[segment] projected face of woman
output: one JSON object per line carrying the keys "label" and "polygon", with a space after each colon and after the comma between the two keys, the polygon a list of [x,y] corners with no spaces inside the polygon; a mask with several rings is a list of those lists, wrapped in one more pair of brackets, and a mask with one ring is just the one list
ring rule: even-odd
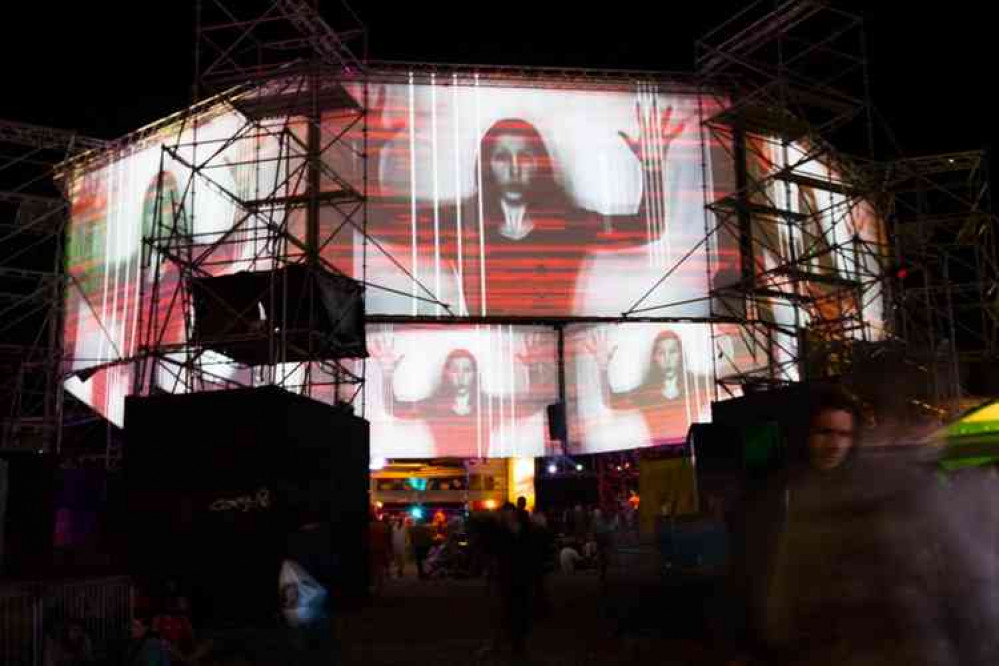
{"label": "projected face of woman", "polygon": [[653,354],[653,359],[657,366],[663,370],[666,381],[671,381],[677,378],[680,369],[681,357],[681,353],[679,340],[675,338],[662,338],[656,344]]}
{"label": "projected face of woman", "polygon": [[522,205],[538,168],[538,158],[536,149],[532,146],[529,137],[516,134],[500,134],[495,137],[489,161],[489,168],[503,201],[510,205]]}
{"label": "projected face of woman", "polygon": [[447,381],[457,396],[464,396],[470,394],[475,378],[475,371],[471,357],[459,356],[451,359],[447,363],[444,372]]}

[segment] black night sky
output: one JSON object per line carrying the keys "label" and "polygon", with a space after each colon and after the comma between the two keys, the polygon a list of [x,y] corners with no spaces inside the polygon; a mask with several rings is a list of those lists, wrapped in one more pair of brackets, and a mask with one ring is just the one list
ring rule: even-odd
{"label": "black night sky", "polygon": [[[74,129],[101,138],[114,138],[182,108],[189,101],[193,75],[194,1],[188,0],[147,5],[120,1],[95,3],[21,3],[5,9],[0,35],[0,59],[5,65],[5,90],[0,100],[0,118]],[[691,71],[695,40],[745,4],[737,2],[691,3],[687,10],[678,3],[594,4],[559,2],[506,2],[493,11],[485,3],[439,0],[432,3],[355,1],[354,9],[369,27],[370,57],[380,59],[469,64],[498,64]],[[924,9],[851,1],[833,4],[866,15],[874,105],[893,127],[900,146],[909,154],[975,149],[990,144],[995,130],[992,110],[993,24],[980,4],[956,1]],[[326,0],[330,21],[339,2]]]}

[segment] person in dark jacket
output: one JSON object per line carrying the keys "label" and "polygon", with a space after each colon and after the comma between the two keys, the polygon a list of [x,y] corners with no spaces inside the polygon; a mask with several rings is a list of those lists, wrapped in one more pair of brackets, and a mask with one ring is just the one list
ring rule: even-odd
{"label": "person in dark jacket", "polygon": [[862,666],[897,663],[918,666],[958,666],[996,663],[994,624],[980,633],[988,638],[962,636],[961,606],[969,601],[953,594],[954,582],[967,578],[967,554],[943,555],[949,518],[940,514],[945,502],[939,481],[907,449],[859,450],[856,441],[859,421],[854,403],[841,389],[822,389],[813,396],[806,444],[791,454],[790,464],[752,497],[744,526],[741,570],[749,576],[750,648],[745,655],[783,666]]}
{"label": "person in dark jacket", "polygon": [[411,526],[409,535],[415,561],[417,568],[418,578],[422,580],[427,578],[427,574],[425,566],[427,557],[433,545],[433,535],[430,527],[423,520],[418,520]]}
{"label": "person in dark jacket", "polygon": [[496,581],[500,599],[502,626],[512,654],[514,658],[523,658],[526,654],[526,643],[531,627],[533,596],[537,577],[540,573],[539,550],[530,522],[524,519],[513,504],[507,502],[501,510],[501,528],[496,539]]}

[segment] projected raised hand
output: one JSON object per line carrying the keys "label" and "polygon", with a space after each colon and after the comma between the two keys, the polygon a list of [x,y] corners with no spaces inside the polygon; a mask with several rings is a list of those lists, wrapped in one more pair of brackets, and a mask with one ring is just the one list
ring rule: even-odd
{"label": "projected raised hand", "polygon": [[522,363],[526,365],[531,365],[542,362],[551,361],[550,354],[550,337],[540,332],[532,332],[522,337],[523,342],[521,347],[521,351],[516,354],[516,358]]}
{"label": "projected raised hand", "polygon": [[393,112],[392,108],[389,104],[387,86],[380,85],[371,87],[367,102],[367,109],[377,110],[377,114],[370,124],[367,139],[367,150],[370,155],[379,155],[383,147],[406,128],[406,120]]}
{"label": "projected raised hand", "polygon": [[666,162],[669,149],[675,139],[682,134],[686,126],[686,122],[682,121],[678,123],[673,123],[673,107],[668,107],[657,116],[643,113],[640,104],[636,103],[636,116],[641,136],[635,139],[623,131],[618,133],[632,152],[645,168],[657,169]]}
{"label": "projected raised hand", "polygon": [[604,404],[614,409],[629,410],[637,409],[650,418],[661,418],[657,413],[685,399],[683,384],[685,373],[682,344],[678,334],[668,329],[660,331],[653,341],[647,360],[641,362],[642,377],[636,387],[624,392],[614,392],[611,387],[608,367],[618,347],[609,344],[606,330],[595,329],[587,334],[582,341],[582,348],[595,357],[599,369],[601,392]]}
{"label": "projected raised hand", "polygon": [[613,356],[617,349],[617,345],[611,346],[608,339],[608,331],[600,329],[592,329],[584,338],[582,344],[583,349],[593,356],[596,360],[599,368],[605,373]]}
{"label": "projected raised hand", "polygon": [[376,360],[381,368],[384,374],[389,375],[393,372],[405,355],[401,353],[395,348],[394,336],[388,333],[369,336],[367,342],[370,356]]}
{"label": "projected raised hand", "polygon": [[517,360],[527,368],[531,383],[543,383],[553,378],[555,368],[551,342],[551,335],[541,332],[533,332],[523,336],[521,350],[516,355]]}

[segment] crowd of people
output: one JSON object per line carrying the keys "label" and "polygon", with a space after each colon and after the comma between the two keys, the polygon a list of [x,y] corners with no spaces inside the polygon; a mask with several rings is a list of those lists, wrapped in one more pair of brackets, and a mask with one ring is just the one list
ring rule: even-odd
{"label": "crowd of people", "polygon": [[634,521],[605,516],[599,508],[585,508],[580,505],[547,515],[541,511],[529,511],[526,498],[520,497],[516,504],[508,502],[498,510],[448,516],[440,510],[424,521],[407,514],[371,516],[371,540],[372,588],[378,595],[388,577],[406,577],[409,561],[413,562],[417,579],[454,578],[484,578],[487,584],[488,596],[494,613],[496,633],[488,649],[522,656],[534,618],[543,617],[550,611],[546,580],[556,569],[569,576],[586,569],[604,579],[611,556],[614,531],[627,528]]}
{"label": "crowd of people", "polygon": [[[372,587],[377,594],[388,578],[405,578],[411,562],[419,579],[479,577],[487,574],[489,560],[488,537],[502,522],[503,509],[497,511],[447,515],[441,509],[428,519],[417,519],[406,513],[391,515],[373,513],[370,525],[370,547]],[[521,498],[515,508],[536,536],[545,543],[543,556],[549,569],[560,568],[563,573],[570,575],[581,570],[597,571],[604,577],[611,554],[611,545],[615,534],[628,534],[636,528],[633,508],[623,512],[604,512],[598,507],[585,507],[581,504],[552,513],[551,517],[540,511],[528,512],[525,498]]]}
{"label": "crowd of people", "polygon": [[[982,523],[970,519],[982,497],[966,477],[944,481],[933,476],[934,465],[903,451],[866,450],[857,443],[862,422],[856,402],[844,391],[829,389],[811,395],[805,439],[791,446],[778,466],[744,477],[736,502],[705,494],[705,513],[692,545],[690,530],[674,529],[666,550],[676,575],[711,575],[712,585],[701,587],[713,634],[732,664],[878,664],[901,658],[910,663],[941,665],[999,663],[999,643],[989,629],[999,623],[990,576],[993,554],[977,535]],[[506,505],[497,513],[471,516],[461,531],[483,563],[496,613],[494,648],[505,646],[515,655],[522,655],[534,620],[546,606],[545,579],[556,563],[566,576],[588,567],[605,577],[621,518],[578,507],[552,515],[530,514],[521,506]]]}
{"label": "crowd of people", "polygon": [[90,622],[86,617],[60,616],[47,624],[43,641],[42,662],[43,666],[200,666],[211,651],[211,642],[199,638],[194,629],[188,597],[181,591],[176,581],[169,581],[159,590],[152,591],[146,588],[137,588],[132,601],[130,634],[127,642],[119,645],[106,641],[97,647],[87,627]]}
{"label": "crowd of people", "polygon": [[[713,631],[731,657],[729,664],[882,664],[899,655],[911,656],[907,663],[943,665],[999,663],[999,642],[985,630],[999,622],[999,614],[988,599],[987,553],[960,549],[974,541],[955,514],[943,515],[956,497],[973,500],[978,496],[926,482],[926,469],[895,458],[879,459],[857,447],[858,413],[851,401],[832,391],[813,400],[806,441],[766,475],[746,480],[737,503],[706,493],[704,520],[713,530],[698,530],[697,557],[689,557],[680,530],[673,528],[667,550],[674,574],[709,570],[718,584],[710,588]],[[393,515],[372,509],[369,538],[372,590],[379,595],[390,578],[478,578],[485,581],[484,602],[491,610],[489,651],[523,659],[534,624],[552,612],[547,582],[554,572],[574,577],[584,570],[604,581],[619,544],[635,528],[635,511],[609,511],[578,505],[558,511],[530,511],[525,497],[498,510],[448,514],[441,510]],[[291,561],[299,572],[285,600],[288,645],[308,663],[320,663],[335,650],[336,563],[325,550],[332,536],[312,513],[288,539],[286,567]],[[215,646],[195,632],[189,600],[176,584],[167,584],[161,592],[136,596],[132,640],[121,663],[131,666],[201,665],[215,663]],[[50,628],[45,649],[45,666],[81,666],[98,663],[84,623],[70,619]],[[307,595],[310,585],[323,594]]]}
{"label": "crowd of people", "polygon": [[124,662],[128,666],[198,666],[211,651],[212,643],[197,636],[192,618],[190,600],[177,581],[171,580],[166,582],[162,590],[150,592],[139,592],[135,595],[131,631],[131,641],[128,647]]}

